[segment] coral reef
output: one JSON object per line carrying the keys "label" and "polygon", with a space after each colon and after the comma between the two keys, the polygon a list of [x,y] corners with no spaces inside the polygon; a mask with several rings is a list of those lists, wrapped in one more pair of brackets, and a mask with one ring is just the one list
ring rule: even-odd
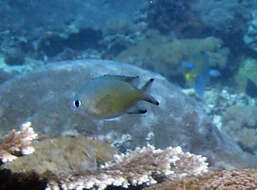
{"label": "coral reef", "polygon": [[244,42],[248,47],[254,51],[257,51],[257,36],[256,38],[257,30],[257,12],[255,9],[252,13],[252,19],[249,21],[248,26],[247,32],[244,35],[244,39],[243,37]]}
{"label": "coral reef", "polygon": [[0,69],[0,84],[4,82],[13,77],[13,74],[6,72],[2,69]]}
{"label": "coral reef", "polygon": [[24,64],[25,60],[24,54],[20,49],[16,48],[11,48],[13,49],[9,48],[7,52],[5,52],[5,63],[9,65],[20,65]]}
{"label": "coral reef", "polygon": [[180,63],[185,59],[193,55],[202,51],[208,52],[210,56],[210,65],[219,68],[224,68],[227,61],[227,57],[229,53],[228,49],[221,48],[222,44],[222,40],[212,37],[201,39],[184,39],[180,40],[176,39],[173,40],[161,35],[156,34],[140,42],[136,46],[132,46],[122,52],[118,55],[116,59],[120,61],[131,63],[147,68],[151,70],[162,74],[168,78],[180,75],[179,68]]}
{"label": "coral reef", "polygon": [[[45,56],[49,56],[54,52],[61,53],[60,48],[68,46],[70,49],[75,43],[69,43],[77,40],[74,38],[80,38],[80,42],[85,41],[79,44],[83,47],[94,38],[96,33],[100,33],[105,32],[107,21],[118,18],[131,22],[136,11],[143,7],[144,1],[142,0],[136,1],[132,0],[127,2],[121,2],[112,0],[110,1],[101,0],[92,2],[65,0],[60,2],[61,4],[57,2],[45,3],[43,0],[26,2],[20,1],[11,1],[5,2],[1,0],[0,3],[0,11],[3,15],[7,15],[0,24],[1,37],[0,50],[5,50],[11,48],[22,48],[24,54],[37,56],[41,58]],[[48,49],[42,46],[50,42],[52,42]],[[88,30],[92,31],[91,35],[87,35],[83,32]],[[16,18],[25,18],[22,21]]]}
{"label": "coral reef", "polygon": [[141,31],[143,31],[145,27],[141,27],[140,23],[135,23],[125,19],[113,19],[106,23],[106,28],[104,33],[103,38],[100,43],[105,47],[105,49],[103,53],[102,58],[107,59],[112,59],[122,52],[125,48],[126,49],[132,45],[135,45],[137,42],[142,40],[145,36],[143,32]]}
{"label": "coral reef", "polygon": [[197,3],[195,3],[191,6],[192,12],[194,12],[195,13],[197,17],[201,19],[201,23],[206,27],[211,29],[213,32],[217,32],[221,33],[225,35],[231,35],[235,33],[239,33],[245,30],[246,26],[246,22],[250,17],[250,13],[249,15],[250,10],[254,10],[256,8],[256,4],[253,2],[246,2],[240,3],[239,1],[235,1],[231,2],[230,0],[226,0],[220,1],[213,0],[205,1],[201,0]]}
{"label": "coral reef", "polygon": [[[200,0],[187,1],[183,0],[181,1],[158,0],[154,1],[150,1],[145,9],[141,9],[142,15],[146,15],[143,19],[146,23],[148,28],[154,28],[164,34],[175,34],[179,38],[201,38],[210,36],[210,35],[221,38],[230,49],[236,55],[242,54],[246,49],[243,41],[243,37],[246,32],[248,26],[247,25],[248,21],[251,20],[251,12],[256,9],[256,2],[252,1],[234,1],[232,2],[228,0],[219,1],[213,0],[208,1]],[[255,38],[253,33],[251,38]]]}
{"label": "coral reef", "polygon": [[257,61],[255,59],[251,58],[248,58],[243,61],[242,62],[240,66],[239,70],[235,77],[236,83],[237,81],[238,88],[245,92],[247,85],[247,80],[251,80],[256,86],[257,84]]}
{"label": "coral reef", "polygon": [[211,189],[228,190],[243,189],[241,190],[252,189],[256,189],[257,185],[257,170],[255,169],[244,169],[240,170],[222,170],[205,174],[201,176],[197,177],[189,177],[184,180],[180,181],[170,181],[172,182],[166,181],[161,184],[157,184],[150,187],[145,188],[142,190],[207,190]]}
{"label": "coral reef", "polygon": [[105,31],[106,35],[111,35],[119,33],[120,34],[127,34],[132,33],[136,31],[136,25],[135,25],[129,20],[122,18],[124,19],[120,19],[114,18],[108,21],[107,20]]}
{"label": "coral reef", "polygon": [[[96,31],[89,28],[85,29],[81,29],[78,33],[72,34],[71,34],[67,37],[61,37],[58,35],[50,35],[40,40],[38,43],[36,51],[38,52],[37,57],[39,57],[42,59],[46,59],[54,57],[60,55],[58,54],[66,53],[63,51],[67,51],[67,49],[71,49],[72,50],[78,54],[82,54],[83,56],[83,51],[89,50],[92,49],[96,51],[97,50],[101,48],[99,41],[102,37],[102,31]],[[86,43],[81,43],[81,41],[83,41]]]}
{"label": "coral reef", "polygon": [[[183,189],[187,190],[200,189],[219,189],[223,190],[236,189],[254,189],[257,185],[257,173],[256,169],[229,170],[222,170],[214,171],[208,167],[205,157],[183,152],[180,147],[173,148],[169,147],[163,150],[157,149],[150,145],[130,151],[125,154],[115,154],[114,150],[104,143],[80,136],[76,137],[61,137],[58,139],[50,139],[36,144],[36,151],[33,155],[39,161],[31,163],[22,159],[33,156],[29,155],[18,159],[10,163],[6,163],[0,170],[0,189],[9,189],[13,187],[23,189],[29,189],[33,187],[37,189],[57,190],[62,189],[72,190],[77,189],[97,189],[101,190],[118,187],[132,189],[139,187],[145,190],[173,190]],[[99,162],[100,166],[91,167],[85,163],[84,157],[94,165]],[[52,159],[60,159],[56,162],[59,166],[57,171],[51,163]],[[37,170],[43,165],[48,166],[46,170]],[[22,160],[18,170],[16,164],[19,160]],[[53,149],[52,154],[48,154],[44,151],[52,151],[49,149]],[[68,166],[66,165],[64,159],[67,159]],[[88,166],[81,168],[81,164]],[[80,163],[75,168],[75,163]],[[31,167],[28,171],[28,164]],[[70,159],[66,158],[67,155]],[[54,146],[58,144],[58,147]]]}
{"label": "coral reef", "polygon": [[37,175],[41,175],[47,172],[53,173],[56,175],[67,175],[75,171],[79,172],[92,169],[96,169],[98,164],[103,164],[107,161],[112,160],[113,156],[116,152],[114,148],[103,142],[96,140],[91,139],[81,136],[72,137],[68,136],[64,136],[56,139],[50,139],[41,141],[32,145],[36,150],[34,154],[29,155],[25,157],[22,157],[12,162],[4,164],[1,168],[9,169],[15,173],[21,173],[23,172],[28,173],[34,171]]}
{"label": "coral reef", "polygon": [[[118,51],[118,47],[125,48],[122,44],[130,44],[128,34],[133,33],[132,41],[138,39],[138,35],[142,37],[142,31],[153,28],[165,33],[176,33],[178,37],[192,37],[199,38],[206,37],[210,34],[216,34],[215,31],[231,35],[232,32],[243,33],[246,27],[246,21],[250,17],[248,13],[256,7],[254,3],[248,2],[244,2],[245,6],[235,1],[231,2],[227,0],[223,2],[212,0],[206,2],[201,0],[179,1],[159,0],[146,2],[142,0],[135,1],[121,2],[112,0],[108,1],[102,0],[91,2],[64,0],[60,6],[56,6],[56,2],[46,3],[41,0],[30,2],[16,1],[16,3],[9,1],[8,2],[0,1],[0,10],[3,15],[7,15],[0,24],[1,37],[0,50],[2,52],[11,48],[21,49],[24,54],[38,58],[51,57],[63,52],[64,48],[77,50],[79,46],[84,50],[94,45],[97,50],[106,48],[99,44],[102,39],[102,34],[112,34],[109,39],[116,39],[112,35],[119,32],[124,34],[114,41],[111,50],[107,47],[107,54],[111,54],[112,50]],[[135,18],[136,14],[142,16],[136,20]],[[121,40],[121,46],[119,46],[118,40]],[[21,58],[19,55],[11,58]],[[29,11],[33,17],[27,15]],[[25,20],[16,19],[21,17]],[[21,61],[16,59],[17,63]],[[232,37],[227,40],[231,41]],[[108,45],[106,40],[105,45]]]}
{"label": "coral reef", "polygon": [[[220,158],[218,154],[227,155],[227,159],[223,163],[224,168],[227,164],[237,167],[249,167],[256,162],[250,155],[244,154],[238,145],[219,132],[215,126],[213,126],[211,118],[207,116],[201,105],[191,98],[183,94],[179,88],[168,81],[162,76],[139,68],[135,66],[118,62],[103,60],[78,60],[76,61],[59,62],[50,64],[37,70],[14,78],[6,82],[0,86],[0,98],[5,101],[0,101],[0,124],[1,128],[0,133],[5,134],[11,129],[15,128],[22,121],[28,120],[32,122],[37,132],[50,134],[54,136],[69,130],[76,130],[81,134],[90,135],[94,135],[98,134],[110,136],[112,141],[119,139],[124,135],[129,136],[129,142],[122,143],[121,150],[133,149],[139,146],[143,146],[147,144],[149,138],[148,134],[151,134],[151,141],[156,148],[164,148],[168,146],[181,146],[184,151],[202,155],[212,159],[215,163],[221,161],[223,157]],[[89,78],[105,74],[115,74],[136,76],[140,76],[139,87],[150,78],[155,79],[149,93],[157,99],[161,104],[157,107],[142,102],[142,105],[149,111],[143,115],[124,115],[114,120],[110,120],[98,121],[73,111],[70,106],[72,100],[74,95]],[[234,162],[230,160],[236,156],[238,160]]]}
{"label": "coral reef", "polygon": [[[3,55],[0,54],[0,68],[3,74],[3,75],[0,76],[2,77],[5,75],[13,76],[17,74],[22,74],[30,71],[34,69],[43,65],[43,61],[36,60],[28,57],[24,58],[23,56],[24,61],[23,59],[24,64],[18,64],[21,62],[18,60],[15,61],[19,61],[14,64],[10,63],[10,62],[12,58],[7,58]],[[21,58],[16,58],[19,59]],[[9,78],[11,77],[6,77]],[[16,59],[15,57],[14,59]]]}
{"label": "coral reef", "polygon": [[222,128],[225,133],[232,138],[237,142],[245,149],[250,152],[255,153],[257,153],[257,141],[256,137],[257,133],[256,131],[257,127],[257,119],[256,117],[257,113],[257,109],[256,105],[254,106],[242,106],[236,105],[228,108],[224,114],[222,124]]}
{"label": "coral reef", "polygon": [[3,163],[17,159],[18,156],[27,155],[33,153],[35,149],[34,148],[31,144],[33,140],[37,138],[37,135],[31,127],[31,122],[28,122],[21,125],[21,130],[19,131],[13,130],[5,137],[3,141],[0,145],[0,159]]}
{"label": "coral reef", "polygon": [[156,149],[151,146],[140,148],[138,148],[125,154],[119,155],[115,155],[113,161],[105,163],[100,169],[90,173],[72,175],[60,177],[54,180],[50,180],[46,189],[59,189],[60,186],[63,189],[80,189],[84,188],[89,189],[95,188],[102,190],[109,186],[118,186],[126,188],[130,186],[136,186],[144,184],[149,185],[157,183],[157,179],[167,177],[173,180],[182,179],[189,175],[192,176],[198,176],[208,171],[206,160],[206,158],[188,153],[183,152],[180,147],[172,148],[170,147],[164,150]]}
{"label": "coral reef", "polygon": [[[17,183],[18,186],[25,188],[37,184],[48,189],[79,189],[83,188],[90,189],[98,188],[100,190],[104,189],[108,186],[118,186],[126,188],[130,186],[136,186],[144,184],[149,185],[157,183],[160,179],[168,178],[171,180],[181,180],[188,176],[196,176],[204,174],[208,171],[208,165],[205,157],[188,153],[184,153],[180,147],[173,148],[169,147],[164,150],[157,149],[150,145],[130,151],[125,154],[117,154],[116,150],[105,143],[88,137],[80,136],[72,137],[67,136],[54,139],[43,140],[34,144],[35,149],[35,153],[4,164],[0,169],[0,189],[7,189]],[[7,137],[13,139],[20,138],[24,140],[7,147],[16,147],[11,150],[16,152],[20,151],[24,154],[31,153],[34,149],[28,146],[35,135],[30,127],[30,122],[23,125],[24,130],[17,133],[13,132]],[[5,145],[11,140],[7,139]],[[8,150],[3,146],[2,150]],[[26,148],[20,148],[21,145]]]}
{"label": "coral reef", "polygon": [[[247,31],[248,25],[248,21],[251,20],[251,12],[256,9],[256,1],[236,1],[224,0],[220,1],[214,0],[205,1],[203,0],[199,0],[199,2],[192,4],[191,9],[195,16],[199,19],[201,24],[200,26],[203,32],[201,33],[203,36],[207,36],[211,33],[213,36],[221,38],[226,45],[230,50],[235,57],[230,57],[230,61],[234,63],[237,57],[243,54],[249,54],[249,51],[243,40],[243,36]],[[233,71],[233,65],[226,65],[232,69]]]}
{"label": "coral reef", "polygon": [[[252,98],[248,96],[244,93],[237,91],[231,87],[225,87],[220,89],[214,88],[207,90],[204,102],[201,103],[207,114],[210,115],[213,120],[213,124],[223,133],[224,133],[236,141],[240,145],[243,150],[252,154],[256,152],[256,132],[257,122],[256,118],[257,110],[257,102],[256,98]],[[188,90],[184,93],[190,94]]]}
{"label": "coral reef", "polygon": [[206,181],[205,185],[206,189],[231,189],[252,189],[257,187],[257,173],[255,169],[245,169],[241,170],[229,170],[231,171],[224,170],[216,172],[212,175],[211,175],[209,180]]}
{"label": "coral reef", "polygon": [[196,15],[192,12],[191,8],[191,4],[196,2],[199,0],[189,0],[191,1],[185,0],[178,1],[162,0],[155,0],[157,1],[152,1],[148,3],[148,5],[142,12],[147,15],[144,21],[147,23],[149,28],[153,28],[158,30],[162,33],[170,33],[175,32],[179,36],[189,37],[200,36],[200,32],[202,28],[200,19],[196,17]]}
{"label": "coral reef", "polygon": [[244,93],[236,91],[231,87],[225,87],[220,89],[216,88],[212,88],[207,90],[205,96],[203,104],[203,106],[207,114],[211,116],[213,118],[213,122],[221,131],[222,129],[222,117],[229,107],[236,105],[239,106],[257,106],[257,100],[248,96]]}

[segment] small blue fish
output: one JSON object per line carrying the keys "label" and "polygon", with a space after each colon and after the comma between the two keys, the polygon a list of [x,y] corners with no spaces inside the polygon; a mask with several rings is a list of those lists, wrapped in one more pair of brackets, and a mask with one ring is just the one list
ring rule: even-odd
{"label": "small blue fish", "polygon": [[182,70],[184,67],[184,69],[188,69],[191,70],[195,68],[194,66],[195,65],[187,61],[182,61],[181,66]]}
{"label": "small blue fish", "polygon": [[221,76],[221,75],[220,71],[219,71],[215,69],[210,69],[209,74],[211,77],[216,78]]}

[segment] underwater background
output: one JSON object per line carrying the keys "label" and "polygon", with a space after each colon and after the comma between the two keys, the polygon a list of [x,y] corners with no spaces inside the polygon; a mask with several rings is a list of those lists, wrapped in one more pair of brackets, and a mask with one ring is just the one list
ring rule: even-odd
{"label": "underwater background", "polygon": [[[0,189],[161,189],[257,189],[257,5],[257,0],[246,1],[238,0],[97,0],[0,0],[0,160]],[[126,110],[113,118],[94,118],[74,110],[74,101],[77,108],[81,101],[73,98],[77,95],[94,91],[101,93],[106,81],[98,83],[86,90],[84,86],[89,81],[103,75],[133,76],[139,79],[134,85],[137,90],[145,89],[147,102],[138,102],[132,114]],[[143,87],[150,79],[154,79],[148,90]],[[117,89],[123,88],[122,84]],[[107,105],[107,100],[102,104]]]}

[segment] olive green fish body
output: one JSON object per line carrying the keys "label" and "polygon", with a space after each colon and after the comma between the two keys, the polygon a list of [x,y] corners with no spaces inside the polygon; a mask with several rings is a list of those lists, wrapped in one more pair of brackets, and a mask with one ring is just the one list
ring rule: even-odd
{"label": "olive green fish body", "polygon": [[101,90],[98,91],[95,95],[96,98],[92,106],[93,107],[100,111],[99,112],[99,116],[102,117],[109,117],[118,115],[122,113],[127,110],[130,106],[134,104],[138,101],[140,100],[140,91],[131,86],[130,84],[122,81],[114,80],[109,80],[105,81],[101,81]]}
{"label": "olive green fish body", "polygon": [[104,76],[93,79],[87,82],[81,89],[75,98],[74,103],[75,106],[82,111],[88,113],[86,114],[92,115],[98,118],[112,118],[120,115],[125,112],[139,101],[143,100],[151,102],[153,99],[155,101],[154,104],[157,104],[155,100],[150,96],[145,95],[145,93],[147,86],[145,86],[141,89],[137,89],[133,84],[133,80],[139,77],[129,77],[114,75],[104,75]]}

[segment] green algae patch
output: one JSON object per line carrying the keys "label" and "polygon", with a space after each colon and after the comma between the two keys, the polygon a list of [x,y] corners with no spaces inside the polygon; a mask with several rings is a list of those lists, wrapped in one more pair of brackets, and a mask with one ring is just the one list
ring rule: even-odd
{"label": "green algae patch", "polygon": [[242,63],[241,67],[240,67],[238,72],[235,78],[239,88],[244,91],[246,87],[247,84],[247,80],[251,80],[256,86],[257,84],[257,62],[256,60],[251,58],[246,58]]}
{"label": "green algae patch", "polygon": [[201,52],[204,51],[208,53],[210,58],[210,65],[219,67],[220,68],[224,68],[226,64],[229,52],[227,48],[222,48],[222,41],[217,38],[211,37],[200,39],[170,39],[164,36],[157,34],[143,40],[136,45],[130,47],[122,52],[117,56],[117,60],[130,63],[136,64],[143,65],[149,69],[160,73],[167,77],[177,76],[179,72],[179,66],[181,62],[184,59]]}

